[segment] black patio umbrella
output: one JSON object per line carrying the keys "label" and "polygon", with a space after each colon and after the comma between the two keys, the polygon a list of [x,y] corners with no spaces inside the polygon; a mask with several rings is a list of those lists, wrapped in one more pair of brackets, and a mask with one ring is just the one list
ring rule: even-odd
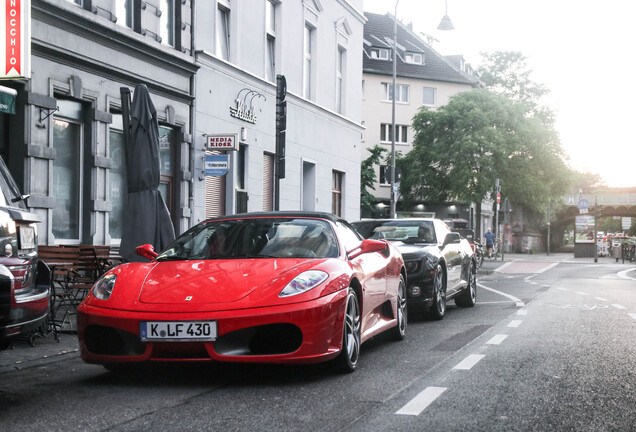
{"label": "black patio umbrella", "polygon": [[134,253],[136,247],[145,244],[152,244],[157,251],[161,251],[175,239],[174,228],[166,205],[158,189],[160,182],[159,136],[157,115],[146,85],[140,84],[135,87],[133,100],[128,114],[127,105],[130,101],[128,88],[121,88],[124,119],[124,129],[126,151],[127,195],[124,207],[122,237],[120,251],[121,256],[128,261],[147,261]]}

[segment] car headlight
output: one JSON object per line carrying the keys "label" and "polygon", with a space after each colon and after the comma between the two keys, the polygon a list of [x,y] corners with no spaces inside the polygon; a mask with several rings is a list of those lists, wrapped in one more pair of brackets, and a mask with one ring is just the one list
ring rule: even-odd
{"label": "car headlight", "polygon": [[326,272],[315,270],[304,272],[297,276],[279,293],[279,297],[286,297],[300,294],[310,290],[318,286],[328,278],[328,274]]}
{"label": "car headlight", "polygon": [[406,269],[408,274],[416,273],[419,269],[419,267],[420,261],[406,261],[405,264]]}
{"label": "car headlight", "polygon": [[93,296],[98,299],[105,300],[109,299],[112,293],[116,280],[117,276],[113,274],[108,274],[99,279],[95,284],[92,291]]}

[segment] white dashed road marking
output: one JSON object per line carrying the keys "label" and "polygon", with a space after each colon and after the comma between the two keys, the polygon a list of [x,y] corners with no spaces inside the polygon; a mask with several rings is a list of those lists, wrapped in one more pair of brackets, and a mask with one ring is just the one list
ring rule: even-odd
{"label": "white dashed road marking", "polygon": [[518,315],[524,316],[527,315],[527,311],[526,309],[522,309],[518,311],[517,314]]}
{"label": "white dashed road marking", "polygon": [[516,328],[520,326],[522,322],[522,320],[512,320],[508,325],[507,327]]}
{"label": "white dashed road marking", "polygon": [[485,357],[485,355],[479,354],[472,354],[468,356],[454,367],[453,369],[458,370],[469,370],[478,363],[481,359]]}
{"label": "white dashed road marking", "polygon": [[597,300],[606,302],[610,300],[600,297],[593,297]]}
{"label": "white dashed road marking", "polygon": [[396,414],[417,416],[442,394],[447,389],[443,387],[428,387],[419,394],[402,408],[396,412]]}
{"label": "white dashed road marking", "polygon": [[628,315],[634,319],[636,320],[636,313],[629,313]]}
{"label": "white dashed road marking", "polygon": [[495,293],[505,297],[511,300],[516,303],[517,306],[522,307],[526,304],[520,299],[516,297],[511,295],[494,289],[486,286],[480,283],[477,283],[477,286],[481,288]]}
{"label": "white dashed road marking", "polygon": [[502,343],[508,336],[509,335],[503,334],[498,334],[491,338],[487,343],[487,344],[492,345],[498,345]]}
{"label": "white dashed road marking", "polygon": [[627,309],[627,308],[619,304],[613,304],[611,305],[617,309],[622,310]]}

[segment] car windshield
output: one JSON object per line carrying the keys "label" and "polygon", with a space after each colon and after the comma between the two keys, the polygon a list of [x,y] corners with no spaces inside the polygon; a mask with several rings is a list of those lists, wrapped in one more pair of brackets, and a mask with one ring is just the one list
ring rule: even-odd
{"label": "car windshield", "polygon": [[436,238],[433,223],[432,221],[411,221],[406,220],[402,221],[369,221],[357,222],[353,224],[357,231],[366,238],[377,239],[385,239],[391,241],[401,241],[405,243],[436,243]]}
{"label": "car windshield", "polygon": [[324,220],[300,218],[247,218],[243,219],[204,222],[194,227],[179,237],[161,254],[157,257],[157,261],[211,259],[280,258],[320,258],[337,257],[339,253],[338,244],[333,230],[330,224]]}

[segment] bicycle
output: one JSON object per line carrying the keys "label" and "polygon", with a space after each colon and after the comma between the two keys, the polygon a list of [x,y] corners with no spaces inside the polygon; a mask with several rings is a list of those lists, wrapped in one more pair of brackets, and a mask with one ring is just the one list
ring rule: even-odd
{"label": "bicycle", "polygon": [[483,248],[482,244],[476,241],[474,243],[474,248],[476,265],[476,269],[480,269],[482,265],[484,260],[484,255]]}
{"label": "bicycle", "polygon": [[500,244],[501,243],[497,240],[496,239],[492,247],[490,254],[488,254],[488,258],[494,261],[496,261],[501,255]]}

